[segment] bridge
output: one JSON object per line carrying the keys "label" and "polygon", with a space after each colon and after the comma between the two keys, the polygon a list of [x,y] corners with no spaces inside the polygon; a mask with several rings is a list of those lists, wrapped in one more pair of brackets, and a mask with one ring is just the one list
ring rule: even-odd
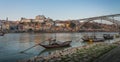
{"label": "bridge", "polygon": [[120,15],[120,14],[113,14],[111,15],[107,15],[94,17],[86,18],[82,19],[78,19],[78,21],[83,21],[85,23],[82,23],[79,27],[80,30],[81,28],[81,27],[85,25],[87,23],[91,21],[98,20],[103,20],[111,22],[115,24],[117,25],[115,26],[120,26],[120,18],[119,20],[115,20],[115,17],[119,17]]}

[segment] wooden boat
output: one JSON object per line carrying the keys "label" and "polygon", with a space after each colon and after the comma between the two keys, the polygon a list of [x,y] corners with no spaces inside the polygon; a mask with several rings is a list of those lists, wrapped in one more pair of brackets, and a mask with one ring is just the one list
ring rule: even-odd
{"label": "wooden boat", "polygon": [[82,38],[83,41],[85,42],[89,42],[91,40],[94,42],[104,42],[104,39],[102,38],[97,38],[85,39]]}
{"label": "wooden boat", "polygon": [[0,36],[4,36],[5,33],[1,32],[0,35]]}
{"label": "wooden boat", "polygon": [[57,42],[47,45],[39,44],[39,45],[48,49],[49,48],[56,48],[63,47],[67,47],[71,45],[69,44],[73,41],[64,41],[66,42],[57,43]]}
{"label": "wooden boat", "polygon": [[115,37],[109,34],[103,34],[103,38],[106,40],[109,40],[114,38]]}
{"label": "wooden boat", "polygon": [[95,36],[93,37],[84,37],[81,39],[85,42],[90,42],[88,41],[97,42],[104,42],[104,39],[102,38],[96,38]]}

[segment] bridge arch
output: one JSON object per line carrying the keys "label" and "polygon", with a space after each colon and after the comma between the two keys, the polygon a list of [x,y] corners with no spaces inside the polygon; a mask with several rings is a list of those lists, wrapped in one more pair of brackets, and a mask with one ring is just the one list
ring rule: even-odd
{"label": "bridge arch", "polygon": [[[87,23],[91,21],[98,20],[105,20],[113,23],[117,25],[118,26],[120,26],[120,20],[115,20],[114,17],[119,17],[120,15],[120,14],[115,14],[111,15],[108,15],[95,17],[87,18],[77,20],[79,21],[83,21],[85,23],[83,23],[79,26],[79,30],[80,29]],[[111,20],[111,18],[112,18],[112,19]]]}

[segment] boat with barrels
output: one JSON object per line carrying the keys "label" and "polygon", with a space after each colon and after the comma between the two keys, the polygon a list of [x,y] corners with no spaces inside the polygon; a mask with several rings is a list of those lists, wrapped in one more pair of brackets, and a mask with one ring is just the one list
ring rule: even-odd
{"label": "boat with barrels", "polygon": [[39,45],[47,49],[52,48],[56,48],[65,47],[69,47],[71,42],[73,41],[66,41],[64,42],[56,41],[56,39],[52,40],[49,40],[49,42],[48,40],[49,44],[44,44],[40,43]]}
{"label": "boat with barrels", "polygon": [[106,40],[103,38],[96,38],[96,36],[86,36],[82,37],[82,40],[85,42],[90,42],[88,41],[97,42],[104,42]]}
{"label": "boat with barrels", "polygon": [[103,34],[103,38],[106,40],[111,40],[115,37],[113,35],[107,34]]}

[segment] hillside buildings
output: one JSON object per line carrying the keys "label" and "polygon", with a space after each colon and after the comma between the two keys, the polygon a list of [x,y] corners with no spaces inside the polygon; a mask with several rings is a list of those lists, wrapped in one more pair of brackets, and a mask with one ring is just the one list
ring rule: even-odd
{"label": "hillside buildings", "polygon": [[93,29],[96,29],[98,31],[102,31],[100,30],[105,31],[114,31],[117,29],[110,29],[111,27],[115,27],[115,25],[101,24],[96,22],[92,23],[90,22],[86,24],[81,28],[80,29],[80,25],[84,23],[85,22],[80,22],[77,20],[63,20],[65,21],[59,20],[53,20],[50,18],[49,17],[47,18],[43,15],[37,15],[34,19],[30,19],[22,17],[20,20],[16,21],[9,21],[7,17],[6,20],[0,20],[0,30],[6,32],[79,32],[80,30],[84,31],[82,30],[87,31],[93,31]]}

